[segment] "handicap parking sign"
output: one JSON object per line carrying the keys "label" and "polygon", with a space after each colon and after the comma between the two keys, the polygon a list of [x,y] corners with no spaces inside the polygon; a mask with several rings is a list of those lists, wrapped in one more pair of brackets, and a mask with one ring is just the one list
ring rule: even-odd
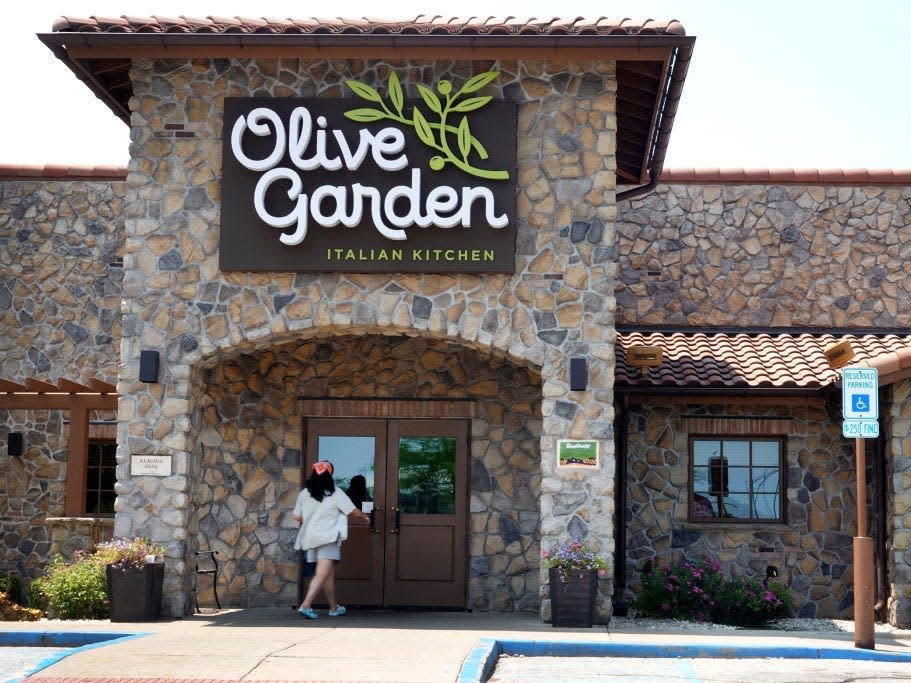
{"label": "handicap parking sign", "polygon": [[876,368],[851,366],[843,369],[842,381],[843,389],[843,418],[847,420],[857,419],[866,420],[878,420],[878,372]]}

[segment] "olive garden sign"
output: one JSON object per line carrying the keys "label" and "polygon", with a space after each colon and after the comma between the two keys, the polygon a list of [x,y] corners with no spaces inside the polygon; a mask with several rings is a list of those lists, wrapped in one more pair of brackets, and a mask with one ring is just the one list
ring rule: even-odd
{"label": "olive garden sign", "polygon": [[384,97],[370,85],[348,80],[347,85],[357,98],[325,99],[225,98],[220,255],[220,268],[225,271],[376,272],[514,272],[515,262],[516,103],[477,94],[498,75],[495,71],[476,75],[456,90],[449,80],[440,80],[433,89],[419,83],[420,100],[406,100],[398,76],[391,72]]}

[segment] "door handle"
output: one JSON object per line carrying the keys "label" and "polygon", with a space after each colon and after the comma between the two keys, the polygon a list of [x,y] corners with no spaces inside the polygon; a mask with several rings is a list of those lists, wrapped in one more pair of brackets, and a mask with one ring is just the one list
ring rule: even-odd
{"label": "door handle", "polygon": [[399,508],[393,507],[389,509],[393,514],[391,524],[390,534],[398,534],[400,530],[400,516],[401,512]]}
{"label": "door handle", "polygon": [[376,508],[372,508],[369,514],[370,519],[369,526],[369,533],[374,534],[378,534],[380,533],[376,526]]}

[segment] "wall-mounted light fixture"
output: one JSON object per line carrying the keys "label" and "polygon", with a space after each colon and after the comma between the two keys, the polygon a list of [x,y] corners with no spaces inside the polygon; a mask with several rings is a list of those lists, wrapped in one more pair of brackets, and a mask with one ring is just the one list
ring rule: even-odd
{"label": "wall-mounted light fixture", "polygon": [[23,432],[10,432],[8,435],[7,452],[9,456],[19,457],[24,454],[25,441]]}
{"label": "wall-mounted light fixture", "polygon": [[661,347],[655,346],[635,345],[629,347],[626,352],[626,364],[637,368],[641,371],[645,368],[656,367],[661,365],[663,360],[663,351]]}
{"label": "wall-mounted light fixture", "polygon": [[587,360],[583,357],[575,357],[570,359],[569,373],[570,375],[570,391],[582,391],[586,390],[587,386],[588,373],[587,368]]}
{"label": "wall-mounted light fixture", "polygon": [[142,350],[140,357],[139,381],[149,383],[157,383],[159,380],[159,352],[152,350]]}
{"label": "wall-mounted light fixture", "polygon": [[849,340],[844,340],[829,347],[824,350],[824,355],[830,368],[834,370],[842,367],[846,365],[855,357],[855,353]]}

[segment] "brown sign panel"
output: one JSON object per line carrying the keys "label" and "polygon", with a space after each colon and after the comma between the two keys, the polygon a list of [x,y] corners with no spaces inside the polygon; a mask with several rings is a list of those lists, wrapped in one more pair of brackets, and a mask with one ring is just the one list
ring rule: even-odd
{"label": "brown sign panel", "polygon": [[426,105],[425,101],[402,101],[379,121],[379,108],[367,109],[359,99],[225,98],[220,249],[220,269],[228,271],[367,272],[515,272],[516,139],[517,104],[499,99],[465,106],[466,112],[412,113]]}

